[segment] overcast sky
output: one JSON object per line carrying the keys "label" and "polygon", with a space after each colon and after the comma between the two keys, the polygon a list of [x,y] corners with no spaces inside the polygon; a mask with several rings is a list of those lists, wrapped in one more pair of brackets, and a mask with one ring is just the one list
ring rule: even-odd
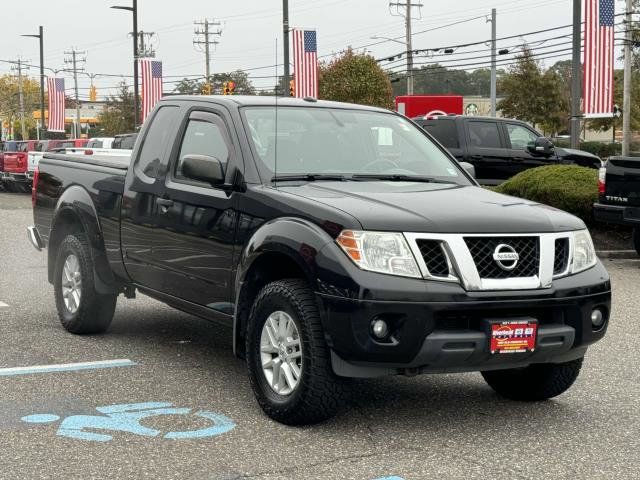
{"label": "overcast sky", "polygon": [[[139,29],[156,32],[155,45],[158,59],[163,60],[165,80],[173,81],[182,76],[204,75],[204,55],[193,48],[193,21],[208,18],[223,21],[223,33],[212,56],[212,73],[248,68],[257,87],[273,86],[276,38],[278,43],[278,63],[282,63],[282,0],[241,0],[231,1],[209,0],[139,0]],[[72,47],[86,51],[86,72],[131,75],[132,46],[127,34],[131,29],[131,13],[109,9],[110,5],[130,5],[132,0],[20,0],[2,8],[2,46],[0,60],[12,60],[19,56],[35,65],[39,62],[37,39],[21,38],[21,34],[37,33],[38,25],[43,25],[45,34],[45,66],[56,69],[64,67],[64,52]],[[424,7],[414,10],[413,32],[430,31],[414,35],[414,49],[441,47],[488,40],[491,26],[482,15],[489,15],[493,6],[498,10],[498,38],[571,24],[571,0],[477,0],[438,1],[423,0]],[[291,25],[317,29],[319,56],[325,56],[351,46],[365,48],[378,59],[404,50],[401,44],[390,42],[367,46],[377,41],[370,39],[375,35],[395,37],[404,35],[404,18],[391,15],[387,0],[289,0]],[[570,28],[525,37],[540,55],[571,57],[569,51],[559,51],[570,47],[570,37],[550,39],[571,33]],[[481,44],[457,49],[455,55],[443,58],[452,66],[488,61],[487,45]],[[119,79],[111,77],[95,77],[99,97],[111,92]],[[87,95],[90,78],[83,76],[80,83],[81,98]],[[498,48],[512,47],[523,40],[512,39],[499,42]],[[0,73],[10,72],[10,65],[0,62]],[[71,90],[72,84],[70,74],[60,73],[69,78],[65,86]],[[33,68],[27,74],[36,77],[37,69]],[[618,0],[616,13],[624,9]],[[172,91],[173,85],[167,84],[164,91]],[[545,60],[552,63],[563,57]],[[508,55],[500,58],[508,61]]]}

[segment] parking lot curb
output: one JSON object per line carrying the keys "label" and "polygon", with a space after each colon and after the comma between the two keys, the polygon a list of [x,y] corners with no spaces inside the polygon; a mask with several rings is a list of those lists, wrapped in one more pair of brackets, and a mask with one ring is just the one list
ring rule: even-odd
{"label": "parking lot curb", "polygon": [[603,250],[601,251],[596,251],[597,256],[602,259],[640,259],[638,253],[634,250]]}

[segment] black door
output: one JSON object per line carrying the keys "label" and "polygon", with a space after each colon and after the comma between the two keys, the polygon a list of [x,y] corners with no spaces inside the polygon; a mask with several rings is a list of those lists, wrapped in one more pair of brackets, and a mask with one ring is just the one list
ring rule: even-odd
{"label": "black door", "polygon": [[155,237],[158,227],[158,215],[159,207],[156,202],[163,189],[164,172],[162,166],[167,164],[170,147],[170,141],[175,139],[180,118],[178,105],[166,105],[159,108],[149,120],[149,126],[134,159],[132,159],[132,169],[127,176],[122,203],[121,226],[121,239],[125,268],[135,283],[157,290],[162,284],[158,269],[153,262],[153,250]]}
{"label": "black door", "polygon": [[534,144],[536,140],[540,135],[532,129],[524,125],[514,122],[504,122],[505,134],[513,161],[513,165],[514,175],[528,169],[558,163],[555,157],[547,157],[531,154],[526,147],[530,144]]}
{"label": "black door", "polygon": [[162,270],[163,283],[161,291],[188,301],[226,313],[231,313],[231,277],[234,249],[234,238],[237,222],[236,194],[226,186],[214,187],[208,184],[186,178],[182,170],[182,163],[185,156],[194,154],[214,157],[220,160],[225,167],[227,183],[231,183],[241,164],[223,112],[208,109],[191,111],[183,123],[180,145],[175,146],[161,201],[161,228],[157,235],[153,253],[154,261]]}
{"label": "black door", "polygon": [[476,177],[482,184],[497,184],[511,177],[514,171],[510,153],[506,146],[498,121],[479,119],[466,121],[468,150],[465,160],[473,164],[476,170]]}

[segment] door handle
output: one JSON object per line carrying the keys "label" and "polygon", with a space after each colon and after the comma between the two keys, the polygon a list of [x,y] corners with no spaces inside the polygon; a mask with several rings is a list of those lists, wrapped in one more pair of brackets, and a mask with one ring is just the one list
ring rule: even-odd
{"label": "door handle", "polygon": [[513,157],[512,160],[516,162],[523,162],[525,159],[522,157]]}
{"label": "door handle", "polygon": [[162,214],[166,214],[171,206],[174,204],[173,200],[160,198],[156,198],[156,203],[160,208],[160,213]]}
{"label": "door handle", "polygon": [[471,155],[470,159],[480,160],[484,158],[482,155]]}

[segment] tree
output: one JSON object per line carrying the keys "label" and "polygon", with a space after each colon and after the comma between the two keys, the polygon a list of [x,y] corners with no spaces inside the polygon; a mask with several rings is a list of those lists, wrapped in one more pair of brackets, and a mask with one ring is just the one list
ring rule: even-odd
{"label": "tree", "polygon": [[132,132],[134,131],[135,116],[134,111],[134,95],[124,81],[119,84],[119,91],[117,95],[112,95],[107,98],[106,104],[104,110],[99,114],[98,118],[105,135],[110,136]]}
{"label": "tree", "polygon": [[[232,81],[236,84],[234,94],[239,95],[255,95],[256,91],[247,73],[240,70],[237,71],[213,74],[211,77],[212,89],[212,94],[222,94],[224,82]],[[191,79],[185,78],[176,84],[174,92],[182,94],[202,94],[206,83],[204,79]]]}
{"label": "tree", "polygon": [[388,76],[380,67],[373,56],[362,53],[355,53],[350,47],[347,51],[327,62],[321,63],[319,69],[319,96],[323,99],[375,106],[389,109],[393,108],[392,87]]}
{"label": "tree", "polygon": [[[636,131],[640,129],[640,73],[632,69],[631,122],[631,129]],[[621,132],[622,128],[622,117],[616,118],[601,118],[588,120],[588,127],[595,130],[606,131],[614,127]],[[614,102],[621,110],[623,103],[623,88],[624,70],[614,70]]]}
{"label": "tree", "polygon": [[563,94],[560,77],[555,71],[551,70],[544,72],[540,64],[534,58],[530,49],[525,44],[521,54],[516,57],[516,62],[501,79],[500,84],[504,98],[499,102],[498,107],[502,112],[504,116],[520,119],[541,127],[547,133],[554,133],[566,126],[569,107]]}
{"label": "tree", "polygon": [[[477,69],[470,72],[464,70],[450,69],[437,63],[422,66],[414,72],[414,92],[418,95],[434,95],[451,94],[467,96],[475,95],[488,97],[490,93],[491,73],[490,69]],[[406,73],[402,72],[398,73],[393,72],[392,76],[394,96],[406,95]],[[497,73],[498,77],[504,74],[504,70],[498,69]]]}
{"label": "tree", "polygon": [[[11,122],[13,125],[15,134],[21,139],[21,126],[19,117],[20,113],[19,90],[19,85],[18,80],[15,76],[9,75],[0,76],[0,117]],[[40,102],[40,87],[38,81],[23,76],[23,99],[25,115],[25,126],[30,136],[35,134],[36,123],[32,113],[39,108]]]}

